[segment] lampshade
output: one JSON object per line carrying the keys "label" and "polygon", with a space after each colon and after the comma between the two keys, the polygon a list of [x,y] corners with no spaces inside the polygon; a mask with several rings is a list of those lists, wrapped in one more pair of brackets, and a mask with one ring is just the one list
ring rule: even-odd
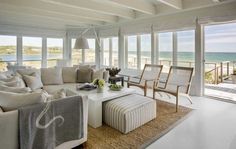
{"label": "lampshade", "polygon": [[74,47],[74,49],[89,49],[88,42],[86,38],[80,37],[78,39],[77,37]]}

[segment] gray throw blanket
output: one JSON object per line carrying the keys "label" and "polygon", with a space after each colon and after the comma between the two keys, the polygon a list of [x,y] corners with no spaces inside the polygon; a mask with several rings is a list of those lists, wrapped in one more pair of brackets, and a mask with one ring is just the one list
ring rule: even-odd
{"label": "gray throw blanket", "polygon": [[19,140],[21,149],[53,149],[57,146],[63,143],[68,141],[81,139],[84,135],[83,128],[84,128],[83,123],[83,104],[81,96],[76,96],[72,97],[68,97],[63,99],[51,101],[48,105],[47,103],[33,105],[20,108],[19,111]]}

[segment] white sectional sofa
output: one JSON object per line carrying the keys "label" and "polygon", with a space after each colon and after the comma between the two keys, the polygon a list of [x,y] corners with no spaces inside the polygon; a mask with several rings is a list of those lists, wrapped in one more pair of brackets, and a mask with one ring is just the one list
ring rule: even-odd
{"label": "white sectional sofa", "polygon": [[[76,96],[73,92],[68,89],[74,89],[79,79],[79,83],[85,83],[82,78],[78,77],[84,77],[83,75],[88,75],[85,69],[79,72],[77,71],[81,68],[75,69],[71,68],[67,67],[68,68],[50,68],[34,69],[30,69],[18,70],[17,73],[18,76],[24,79],[26,75],[32,75],[32,77],[29,77],[26,86],[30,87],[36,92],[42,89],[46,91],[50,94],[52,94],[56,91],[60,89],[67,89],[66,94],[69,96]],[[16,110],[5,112],[0,108],[0,148],[9,149],[18,149],[19,145],[18,140],[18,110]],[[60,145],[56,148],[62,149],[66,148],[67,149],[75,147],[87,141],[87,132],[88,110],[88,101],[87,97],[83,97],[83,107],[84,119],[83,124],[84,122],[84,136],[82,139],[69,141]],[[107,79],[108,72],[105,72],[101,70],[93,70],[91,75],[91,81],[95,76],[96,78],[101,77]],[[42,84],[38,83],[39,79],[35,82],[31,79],[35,77],[39,77]],[[90,78],[85,76],[85,80]],[[0,106],[1,108],[1,100],[0,102]],[[80,76],[78,75],[83,74]]]}

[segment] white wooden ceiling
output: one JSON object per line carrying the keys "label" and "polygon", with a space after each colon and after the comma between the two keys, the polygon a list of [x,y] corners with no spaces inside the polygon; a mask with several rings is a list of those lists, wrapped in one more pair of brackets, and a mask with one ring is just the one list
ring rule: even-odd
{"label": "white wooden ceiling", "polygon": [[95,26],[110,25],[118,23],[131,21],[135,19],[139,19],[151,17],[161,15],[167,15],[173,13],[206,7],[223,4],[223,3],[228,2],[235,1],[233,0],[0,0],[0,24],[9,25],[16,25],[46,28],[62,29],[82,27],[91,26],[91,25]]}

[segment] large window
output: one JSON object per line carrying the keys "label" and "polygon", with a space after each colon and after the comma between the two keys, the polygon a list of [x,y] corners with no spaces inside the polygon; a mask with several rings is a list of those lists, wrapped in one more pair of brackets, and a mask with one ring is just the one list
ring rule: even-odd
{"label": "large window", "polygon": [[36,37],[23,37],[23,65],[28,66],[30,66],[36,68],[41,68],[42,52],[42,38]]}
{"label": "large window", "polygon": [[146,35],[141,35],[141,69],[143,68],[145,64],[151,64],[151,35],[149,34],[144,34]]}
{"label": "large window", "polygon": [[6,68],[7,64],[7,62],[14,63],[16,62],[16,36],[10,36],[0,35],[0,71],[4,71],[8,68]]}
{"label": "large window", "polygon": [[177,56],[177,62],[178,66],[193,67],[194,67],[195,55],[195,34],[194,30],[189,30],[187,31],[181,31],[177,32],[177,46],[178,44],[177,51],[178,51]]}
{"label": "large window", "polygon": [[56,61],[59,59],[63,59],[63,39],[59,38],[47,38],[47,67],[51,67],[56,66]]}
{"label": "large window", "polygon": [[78,64],[82,63],[82,49],[74,49],[74,47],[76,39],[72,39],[71,43],[72,51],[72,65],[80,65]]}
{"label": "large window", "polygon": [[108,66],[109,66],[109,53],[110,49],[109,51],[110,47],[109,38],[104,38],[103,41],[103,65]]}
{"label": "large window", "polygon": [[119,63],[118,65],[118,38],[117,37],[113,37],[112,40],[112,66],[117,67],[118,67]]}
{"label": "large window", "polygon": [[95,39],[86,39],[88,40],[89,48],[90,49],[85,49],[84,53],[85,51],[85,61],[84,59],[85,63],[95,63]]}
{"label": "large window", "polygon": [[168,32],[164,33],[159,33],[158,35],[159,45],[158,43],[159,49],[159,64],[160,64],[164,65],[163,72],[168,72],[169,70],[169,66],[173,65],[172,64],[173,45],[173,33],[171,32]]}
{"label": "large window", "polygon": [[127,55],[128,53],[127,58],[128,58],[127,63],[127,68],[133,69],[137,69],[137,36],[128,36],[127,39],[128,37],[127,41],[128,41],[127,45],[128,43]]}

